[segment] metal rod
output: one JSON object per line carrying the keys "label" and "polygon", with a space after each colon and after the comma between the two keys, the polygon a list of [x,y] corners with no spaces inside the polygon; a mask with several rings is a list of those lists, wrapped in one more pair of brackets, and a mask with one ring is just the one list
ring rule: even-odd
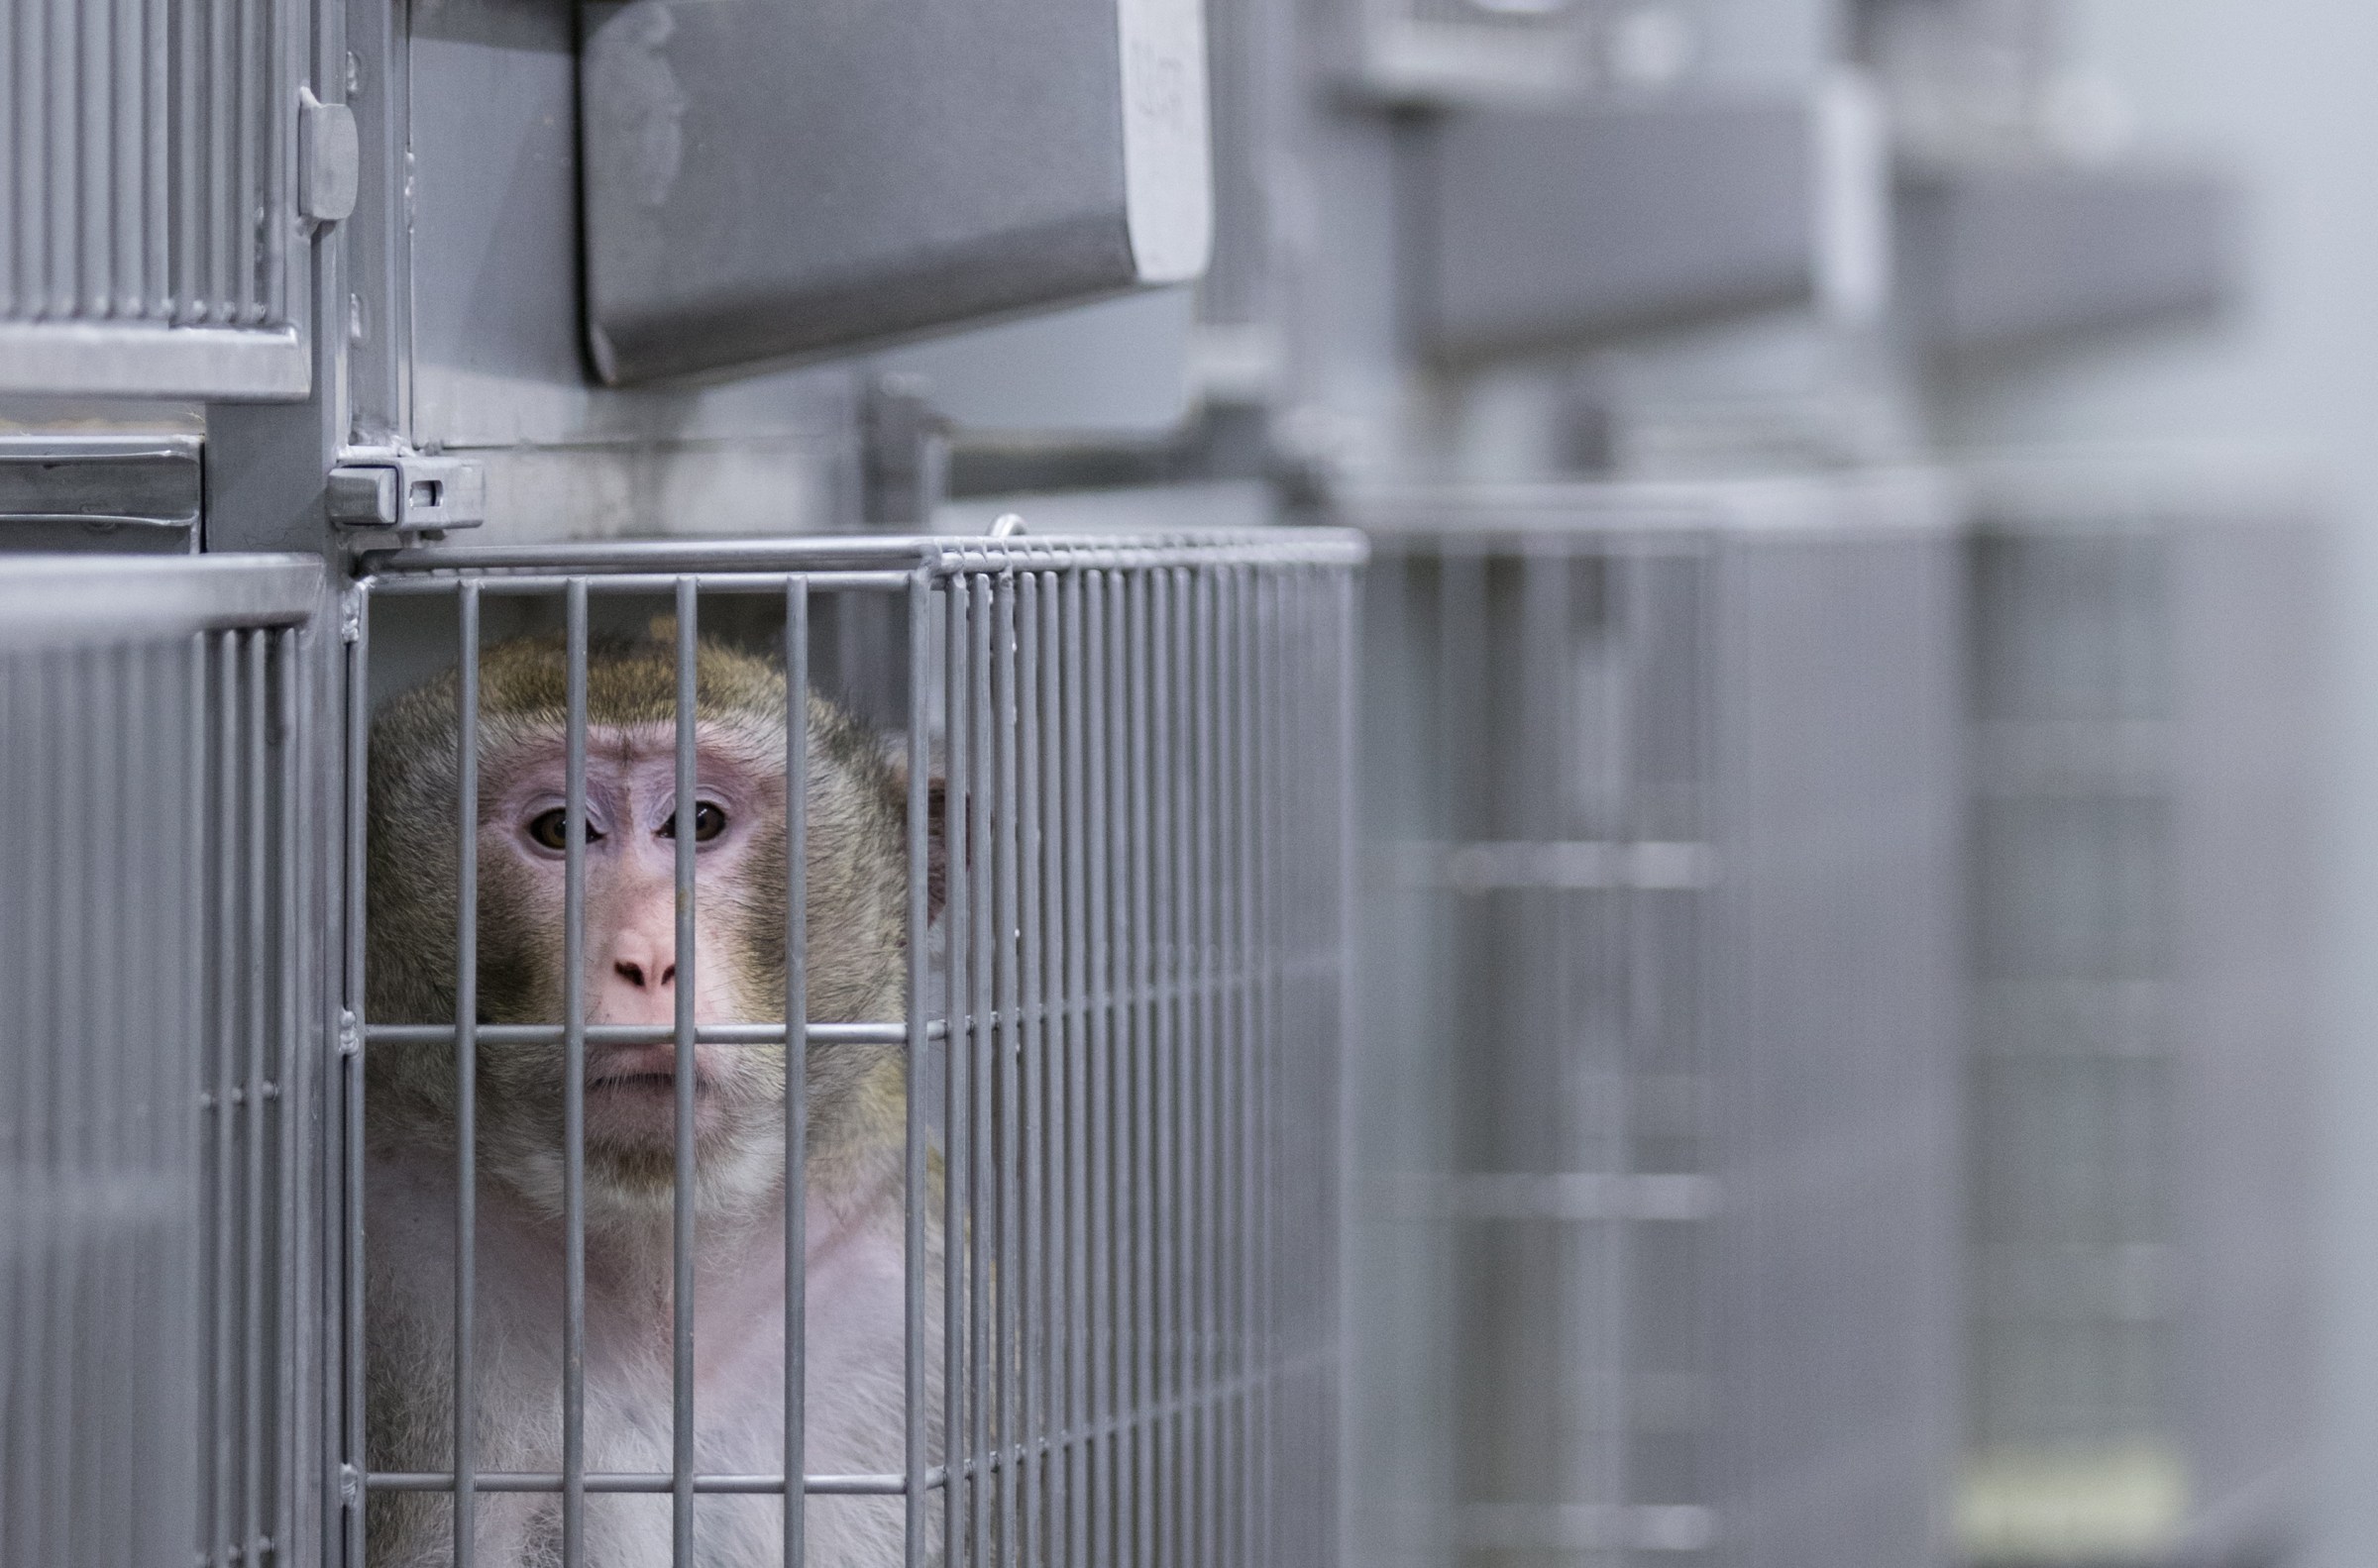
{"label": "metal rod", "polygon": [[[898,1496],[908,1492],[907,1477],[897,1474],[815,1474],[804,1477],[794,1495]],[[661,1495],[674,1493],[679,1478],[670,1472],[589,1472],[584,1478],[584,1491],[596,1495],[640,1494]],[[697,1474],[693,1479],[696,1493],[707,1495],[781,1495],[787,1491],[784,1475]],[[560,1494],[566,1479],[560,1472],[483,1472],[474,1479],[477,1490],[489,1493]],[[369,1492],[431,1493],[451,1491],[455,1478],[446,1472],[371,1472],[367,1483]],[[925,1491],[940,1487],[947,1481],[943,1469],[936,1466],[925,1475]]]}
{"label": "metal rod", "polygon": [[[359,1473],[366,1461],[365,1397],[364,1134],[365,1093],[359,1024],[366,1010],[366,791],[357,786],[370,766],[370,715],[368,670],[371,624],[369,591],[361,587],[350,589],[356,637],[347,650],[344,674],[346,740],[344,807],[344,943],[341,985],[342,1037],[339,1076],[344,1170],[339,1202],[341,1239],[343,1407],[335,1479],[350,1468]],[[366,1561],[364,1498],[335,1485],[325,1494],[340,1499],[347,1564]]]}
{"label": "metal rod", "polygon": [[247,690],[244,845],[246,1059],[239,1109],[246,1160],[242,1246],[246,1266],[242,1286],[242,1526],[237,1546],[251,1555],[265,1534],[267,1288],[266,1281],[266,1202],[269,1178],[266,1099],[270,1034],[270,925],[268,810],[270,714],[267,654],[270,632],[259,629],[244,636],[244,684]]}
{"label": "metal rod", "polygon": [[[788,1045],[785,1060],[785,1267],[784,1466],[787,1476],[804,1473],[806,1456],[806,1301],[808,953],[807,901],[809,730],[809,599],[807,578],[797,578],[787,586],[785,599],[787,886],[786,969],[784,1006]],[[802,1568],[805,1558],[806,1508],[799,1494],[787,1490],[782,1521],[785,1568]],[[795,1029],[803,1030],[804,1050],[789,1049]]]}
{"label": "metal rod", "polygon": [[[983,856],[981,875],[975,878],[970,922],[974,1027],[969,1038],[972,1102],[968,1144],[972,1163],[968,1188],[974,1204],[967,1235],[968,1297],[967,1406],[972,1454],[980,1458],[991,1453],[995,1413],[985,1386],[997,1347],[993,1340],[990,1248],[995,1228],[998,1192],[994,1167],[993,1106],[997,1044],[992,1019],[994,1011],[993,900],[998,876],[993,846],[995,716],[992,694],[991,584],[977,577],[962,584],[968,598],[970,710],[975,717],[976,742],[970,762],[968,854]],[[975,1564],[987,1568],[992,1564],[992,1490],[979,1475],[968,1489]]]}
{"label": "metal rod", "polygon": [[[1004,1457],[1015,1452],[1020,1439],[1021,1297],[1026,1284],[1021,1257],[1021,1036],[1015,1013],[1022,1001],[1019,972],[1020,900],[1019,830],[1016,578],[1006,575],[991,579],[993,652],[991,720],[996,756],[993,857],[997,928],[995,998],[1002,1015],[996,1032],[998,1069],[991,1115],[997,1142],[997,1185],[994,1202],[996,1318],[990,1329],[994,1350],[993,1404],[997,1451]],[[1019,1561],[1020,1504],[1015,1467],[1002,1465],[998,1478],[997,1552],[1003,1564]]]}
{"label": "metal rod", "polygon": [[1043,997],[1039,970],[1042,909],[1039,881],[1041,796],[1038,748],[1038,583],[1035,574],[1019,574],[1013,584],[1015,660],[1011,690],[1015,716],[1012,770],[1016,783],[1012,814],[1016,835],[1018,1043],[1011,1069],[1021,1082],[1010,1115],[1016,1138],[1015,1181],[1020,1193],[1016,1236],[1019,1264],[1015,1277],[1013,1345],[1017,1363],[1015,1399],[1020,1510],[1015,1548],[1017,1562],[1041,1561],[1037,1442],[1043,1431],[1040,1408],[1045,1341],[1037,1323],[1044,1295],[1040,1251],[1040,1207],[1045,1196],[1039,1167],[1047,1130],[1041,1111],[1041,1056],[1046,1040],[1035,1012]]}
{"label": "metal rod", "polygon": [[674,1269],[672,1342],[673,1563],[694,1563],[695,1413],[694,1409],[696,1255],[695,1251],[697,929],[697,740],[698,607],[696,583],[688,577],[676,582],[675,853],[675,1055],[673,1064],[675,1110],[672,1251]]}
{"label": "metal rod", "polygon": [[[969,604],[965,585],[959,581],[944,588],[944,702],[947,781],[943,812],[944,852],[946,856],[944,1007],[952,1014],[944,1067],[943,1461],[954,1468],[973,1453],[967,1442],[967,1255],[970,1208],[968,1114],[968,1058],[981,1014],[967,1024],[961,1040],[957,1014],[969,992],[971,945],[971,837],[969,832],[971,705],[962,699],[969,690]],[[943,1557],[945,1568],[955,1568],[964,1546],[968,1492],[965,1486],[950,1486],[943,1497]]]}
{"label": "metal rod", "polygon": [[465,582],[458,593],[459,637],[457,840],[458,869],[456,1007],[457,1146],[455,1341],[452,1391],[456,1478],[453,1522],[455,1568],[470,1568],[475,1550],[476,1378],[475,1355],[476,1267],[476,1068],[478,909],[478,737],[480,681],[480,599],[476,584]]}
{"label": "metal rod", "polygon": [[562,1546],[564,1568],[580,1568],[585,1561],[585,1400],[587,1281],[586,1145],[587,958],[586,940],[587,757],[589,744],[589,604],[585,579],[573,579],[565,589],[566,736],[564,997],[564,1197],[565,1276],[563,1389],[563,1466]]}
{"label": "metal rod", "polygon": [[[809,1045],[903,1045],[908,1040],[908,1024],[872,1023],[810,1023],[804,1031]],[[730,1046],[782,1046],[788,1032],[783,1024],[704,1024],[694,1031],[697,1044]],[[480,1024],[474,1033],[481,1042],[492,1046],[555,1045],[567,1042],[569,1025],[557,1024]],[[449,1044],[455,1039],[455,1026],[446,1024],[372,1024],[362,1032],[366,1045],[415,1046]],[[678,1037],[674,1025],[587,1025],[582,1030],[588,1044],[603,1046],[670,1044]],[[937,1019],[928,1024],[928,1038],[939,1039],[946,1031],[946,1023]]]}
{"label": "metal rod", "polygon": [[906,1118],[903,1283],[904,1307],[904,1467],[907,1486],[903,1556],[908,1568],[919,1568],[924,1561],[928,1515],[922,1482],[927,1462],[925,1300],[928,1285],[925,1226],[929,1131],[921,1076],[927,1048],[927,985],[929,977],[930,701],[932,578],[919,569],[907,603],[909,707],[906,832],[908,1048],[903,1066]]}
{"label": "metal rod", "polygon": [[[477,582],[486,594],[515,597],[545,597],[577,580],[585,580],[591,592],[608,595],[652,594],[690,581],[703,594],[780,596],[797,573],[771,572],[597,574],[592,566],[573,560],[569,571],[494,573],[481,575],[473,568],[467,579]],[[428,574],[417,575],[391,575],[377,579],[376,591],[402,596],[441,596],[452,592],[460,575]],[[865,592],[892,594],[908,588],[913,573],[899,572],[836,574],[833,578],[835,594]]]}

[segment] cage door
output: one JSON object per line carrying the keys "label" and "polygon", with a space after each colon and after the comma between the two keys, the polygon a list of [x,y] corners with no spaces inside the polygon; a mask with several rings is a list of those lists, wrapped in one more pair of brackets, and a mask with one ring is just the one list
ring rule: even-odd
{"label": "cage door", "polygon": [[[302,397],[309,387],[307,236],[312,219],[344,216],[334,197],[351,199],[354,146],[347,111],[300,99],[303,63],[311,39],[310,0],[20,0],[0,36],[0,391],[200,397]],[[300,133],[316,197],[300,212]]]}

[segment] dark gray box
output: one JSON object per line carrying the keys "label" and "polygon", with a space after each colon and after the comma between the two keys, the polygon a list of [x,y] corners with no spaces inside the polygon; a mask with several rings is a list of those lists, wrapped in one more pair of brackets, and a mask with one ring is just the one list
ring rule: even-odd
{"label": "dark gray box", "polygon": [[634,0],[589,7],[582,64],[587,291],[591,356],[605,380],[627,382],[758,364],[1199,274],[1210,247],[1211,210],[1203,28],[1196,0],[1019,0],[994,8],[930,5],[921,0]]}

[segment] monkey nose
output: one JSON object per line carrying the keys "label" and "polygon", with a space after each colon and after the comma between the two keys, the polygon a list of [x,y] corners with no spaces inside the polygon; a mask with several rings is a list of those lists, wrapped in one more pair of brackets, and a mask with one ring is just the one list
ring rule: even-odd
{"label": "monkey nose", "polygon": [[[640,991],[648,989],[647,976],[650,965],[621,958],[613,963],[614,973],[632,988]],[[674,962],[668,962],[662,967],[657,984],[658,988],[665,989],[673,986],[678,971]]]}

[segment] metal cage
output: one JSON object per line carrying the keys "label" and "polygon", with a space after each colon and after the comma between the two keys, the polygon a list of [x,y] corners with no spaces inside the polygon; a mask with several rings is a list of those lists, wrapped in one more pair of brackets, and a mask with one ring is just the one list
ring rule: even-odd
{"label": "metal cage", "polygon": [[[545,1512],[557,1562],[595,1561],[598,1500],[643,1495],[668,1516],[674,1561],[693,1562],[697,1518],[762,1509],[772,1560],[852,1561],[823,1510],[883,1511],[906,1563],[1319,1563],[1334,1551],[1336,1125],[1354,539],[1317,532],[1200,541],[837,540],[415,549],[375,557],[349,597],[346,1009],[352,1045],[337,1094],[343,1203],[337,1448],[350,1478],[344,1560],[378,1562],[367,1522],[385,1500],[429,1493],[440,1507],[438,1560],[498,1562],[502,1499]],[[715,1467],[694,1397],[698,1323],[671,1308],[667,1411],[645,1469],[594,1468],[587,1436],[584,1121],[565,1122],[568,1306],[556,1322],[554,1463],[480,1448],[473,1398],[449,1399],[448,1464],[377,1469],[366,1429],[368,1098],[361,1057],[404,1043],[450,1048],[463,1108],[488,1053],[528,1039],[563,1044],[573,1103],[583,1105],[588,1040],[583,992],[544,1024],[483,1023],[474,1000],[478,839],[458,832],[456,1015],[444,1024],[366,1017],[366,780],[376,698],[442,666],[457,672],[460,792],[475,792],[482,656],[504,631],[557,632],[570,672],[569,756],[583,769],[589,639],[659,612],[679,677],[675,743],[681,803],[696,764],[690,697],[700,648],[714,635],[763,651],[797,693],[815,686],[885,709],[907,766],[906,1016],[807,1024],[809,1051],[873,1041],[904,1061],[899,1427],[873,1434],[873,1468],[815,1474],[806,1462],[805,1314],[786,1312],[782,1423],[761,1462]],[[783,1044],[786,1017],[807,1017],[804,853],[790,853],[783,1013],[728,1025],[695,1022],[690,999],[651,1041],[673,1046],[681,1116],[696,1044]],[[805,1073],[786,1073],[786,1300],[804,1298]],[[469,1391],[486,1350],[470,1244],[456,1247],[448,1388]],[[672,1189],[671,1300],[690,1300],[696,1220],[692,1142],[680,1135]],[[787,814],[796,846],[808,829],[810,710],[788,697]],[[871,617],[899,630],[893,675],[837,667],[865,639],[811,634]],[[472,1236],[484,1194],[474,1139],[456,1138],[453,1235]],[[693,833],[678,838],[679,962],[695,967]],[[584,828],[570,838],[568,942],[584,942]],[[933,819],[947,848],[944,889],[929,885]]]}
{"label": "metal cage", "polygon": [[1943,1560],[1939,1519],[1955,1432],[1956,574],[1940,486],[1915,477],[1577,486],[1377,497],[1354,511],[1374,541],[1365,604],[1364,1051],[1352,1068],[1350,1446],[1356,1555],[1373,1564],[1916,1564]]}
{"label": "metal cage", "polygon": [[139,562],[18,558],[0,577],[0,790],[22,827],[0,858],[0,948],[14,973],[0,1051],[11,1087],[0,1122],[0,1558],[15,1564],[309,1561],[322,1508],[309,1458],[321,1423],[321,1209],[309,1111],[323,1076],[320,919],[313,893],[323,816],[314,619],[324,596],[319,563],[287,558]]}
{"label": "metal cage", "polygon": [[1979,1562],[2278,1561],[2294,1528],[2310,1422],[2310,1238],[2316,882],[2311,835],[2319,547],[2298,480],[2178,459],[2164,464],[2010,462],[1976,470],[1977,520],[1969,551],[1973,1049],[1968,1099],[1971,1405],[1960,1535]]}

